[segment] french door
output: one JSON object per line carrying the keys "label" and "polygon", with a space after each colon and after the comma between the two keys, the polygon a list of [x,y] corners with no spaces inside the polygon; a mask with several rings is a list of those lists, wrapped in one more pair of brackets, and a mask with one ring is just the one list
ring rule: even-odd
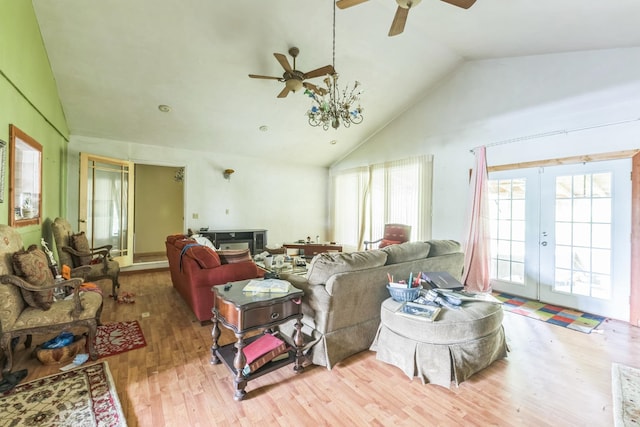
{"label": "french door", "polygon": [[579,164],[494,172],[489,175],[490,210],[491,220],[492,285],[493,289],[622,320],[629,320],[631,204],[631,158]]}
{"label": "french door", "polygon": [[86,232],[91,247],[97,247],[109,244],[112,245],[111,255],[121,266],[127,266],[133,264],[133,212],[134,166],[133,162],[80,153],[80,179],[78,229]]}

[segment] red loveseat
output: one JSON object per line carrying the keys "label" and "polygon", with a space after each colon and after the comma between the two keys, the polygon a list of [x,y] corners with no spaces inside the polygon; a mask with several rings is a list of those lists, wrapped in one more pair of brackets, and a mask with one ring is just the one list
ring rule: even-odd
{"label": "red loveseat", "polygon": [[217,252],[206,246],[198,244],[195,240],[185,235],[169,235],[165,242],[171,277],[173,285],[192,310],[201,323],[211,320],[212,315],[213,299],[212,286],[240,280],[262,277],[264,273],[253,261],[248,251],[223,251]]}

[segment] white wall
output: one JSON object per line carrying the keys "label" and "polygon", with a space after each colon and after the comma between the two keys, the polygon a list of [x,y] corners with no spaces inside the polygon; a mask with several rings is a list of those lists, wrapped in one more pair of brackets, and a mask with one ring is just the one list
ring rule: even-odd
{"label": "white wall", "polygon": [[[283,243],[318,235],[322,241],[326,240],[327,214],[326,208],[328,177],[328,168],[299,166],[291,162],[274,163],[251,157],[241,157],[191,151],[177,148],[166,149],[148,145],[79,136],[72,136],[69,145],[69,168],[67,209],[71,224],[77,223],[78,205],[79,153],[83,152],[145,164],[185,167],[185,228],[197,229],[207,226],[211,229],[268,229],[267,246],[276,246]],[[229,180],[224,180],[222,171],[228,168],[236,170]],[[158,196],[162,195],[162,188],[158,188]],[[198,214],[199,219],[193,219],[193,214]]]}
{"label": "white wall", "polygon": [[463,240],[465,221],[469,171],[475,160],[469,149],[486,144],[488,165],[509,164],[519,162],[640,148],[640,48],[567,53],[469,62],[427,94],[420,103],[411,108],[332,168],[342,169],[421,154],[434,154],[433,237]]}

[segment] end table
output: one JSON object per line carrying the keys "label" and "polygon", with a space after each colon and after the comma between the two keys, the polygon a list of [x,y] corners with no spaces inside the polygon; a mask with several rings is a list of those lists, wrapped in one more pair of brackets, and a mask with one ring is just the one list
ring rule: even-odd
{"label": "end table", "polygon": [[[211,348],[211,364],[219,364],[222,360],[234,376],[234,399],[238,401],[243,399],[246,394],[245,389],[247,382],[258,377],[295,361],[294,368],[295,373],[301,373],[304,369],[302,365],[304,341],[302,331],[302,320],[301,299],[304,291],[291,287],[289,293],[244,293],[243,288],[250,280],[245,280],[221,285],[213,286],[212,291],[214,296],[212,337],[213,341]],[[268,333],[273,328],[292,319],[297,319],[293,338],[293,351],[287,359],[268,363],[256,371],[246,376],[242,373],[246,360],[242,350],[246,345],[244,337],[247,332],[254,330],[264,330]],[[237,342],[220,347],[218,341],[220,334],[219,323],[234,332]]]}

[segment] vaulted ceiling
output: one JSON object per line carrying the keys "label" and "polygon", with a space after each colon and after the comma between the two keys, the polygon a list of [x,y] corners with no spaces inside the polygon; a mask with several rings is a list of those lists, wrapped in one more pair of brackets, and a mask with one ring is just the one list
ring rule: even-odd
{"label": "vaulted ceiling", "polygon": [[[332,32],[333,0],[102,0],[96,3],[84,0],[32,0],[71,134],[236,155],[289,160],[312,165],[331,165],[428,94],[430,90],[465,61],[585,50],[640,46],[639,0],[479,0],[467,11],[438,0],[425,0],[410,10],[403,34],[387,37],[397,6],[394,0],[372,0],[336,12],[335,67],[343,84],[362,82],[363,124],[327,131],[309,126],[306,115],[312,101],[301,91],[277,98],[285,84],[275,80],[249,79],[248,74],[282,76],[283,70],[272,53],[286,54],[293,45],[300,49],[295,68],[304,72],[332,63]],[[158,111],[161,103],[172,107],[170,112]],[[322,77],[307,80],[321,86]]]}

